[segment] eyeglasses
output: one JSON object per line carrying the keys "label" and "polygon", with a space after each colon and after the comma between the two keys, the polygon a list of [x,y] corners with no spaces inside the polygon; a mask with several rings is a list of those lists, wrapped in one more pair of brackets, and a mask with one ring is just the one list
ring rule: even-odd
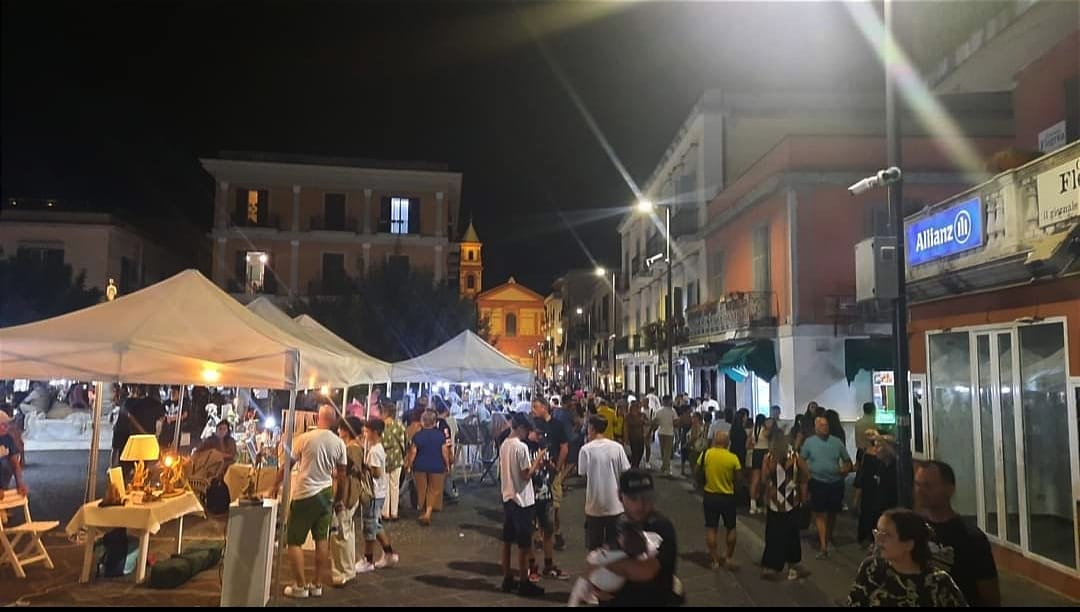
{"label": "eyeglasses", "polygon": [[886,531],[874,528],[872,531],[874,538],[884,538],[893,535]]}

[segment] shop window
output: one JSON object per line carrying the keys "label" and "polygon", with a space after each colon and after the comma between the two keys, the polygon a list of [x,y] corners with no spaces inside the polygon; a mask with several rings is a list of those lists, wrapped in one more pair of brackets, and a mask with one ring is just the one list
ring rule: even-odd
{"label": "shop window", "polygon": [[933,443],[931,449],[932,457],[950,464],[956,475],[956,483],[953,505],[956,512],[973,523],[977,514],[975,458],[972,450],[975,446],[973,427],[971,376],[971,359],[968,332],[932,334],[928,337],[929,349],[929,388],[933,410],[932,435]]}
{"label": "shop window", "polygon": [[[1069,435],[1064,325],[1060,323],[1025,326],[1019,328],[1021,396],[1026,489],[1028,542],[1031,552],[1070,567],[1076,567],[1076,525],[1073,518],[1072,470],[1076,470],[1076,458],[1071,455]],[[1062,468],[1071,465],[1071,470]]]}

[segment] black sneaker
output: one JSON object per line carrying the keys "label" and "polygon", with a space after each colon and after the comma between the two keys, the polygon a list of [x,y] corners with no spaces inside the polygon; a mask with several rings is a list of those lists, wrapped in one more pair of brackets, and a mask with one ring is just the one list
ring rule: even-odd
{"label": "black sneaker", "polygon": [[519,589],[519,582],[511,576],[505,576],[500,589],[504,592],[509,593]]}
{"label": "black sneaker", "polygon": [[545,593],[543,588],[531,583],[523,583],[518,587],[517,591],[520,596],[527,597],[542,597]]}
{"label": "black sneaker", "polygon": [[554,549],[558,551],[563,551],[566,545],[564,537],[560,534],[556,534],[554,540]]}

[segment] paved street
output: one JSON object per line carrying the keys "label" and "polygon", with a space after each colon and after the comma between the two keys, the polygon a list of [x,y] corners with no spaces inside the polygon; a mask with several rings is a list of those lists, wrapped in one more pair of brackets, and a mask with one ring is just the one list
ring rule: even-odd
{"label": "paved street", "polygon": [[[274,599],[278,605],[400,605],[489,606],[522,605],[523,599],[499,592],[501,507],[496,486],[462,485],[462,500],[436,515],[432,527],[422,528],[404,511],[402,520],[389,528],[402,565],[363,576],[345,589],[328,589],[323,599],[299,601]],[[850,535],[855,527],[849,517],[840,521],[836,552],[830,561],[815,561],[808,540],[804,540],[804,555],[812,576],[799,582],[762,582],[756,565],[762,549],[763,521],[758,517],[740,516],[737,557],[743,568],[739,573],[709,570],[702,534],[700,500],[686,480],[660,478],[659,483],[659,508],[675,522],[679,537],[678,574],[685,584],[690,605],[745,606],[749,605],[804,606],[834,605],[844,600],[862,554]],[[5,574],[0,603],[75,605],[216,605],[220,587],[218,570],[204,572],[179,589],[166,592],[133,586],[131,579],[100,579],[91,585],[76,585],[82,549],[65,539],[59,529],[46,540],[58,567],[53,573],[33,565],[27,581],[13,581]],[[31,484],[39,501],[44,497],[53,505],[77,502],[84,471],[71,456],[59,454],[63,470],[51,464],[51,457],[43,454],[35,456]],[[583,528],[583,491],[576,480],[566,498],[564,522],[567,550],[556,554],[556,562],[575,576],[584,568]],[[1004,602],[1019,605],[1076,605],[1023,579],[1005,575],[1002,588]],[[189,520],[184,540],[220,538],[224,526],[219,520]],[[571,583],[545,580],[546,596],[535,605],[563,605],[566,601]],[[153,552],[160,558],[169,554],[177,529],[173,522],[152,539]],[[66,521],[75,509],[66,507],[60,514],[35,502],[34,515]],[[74,488],[76,494],[65,495],[63,488]]]}

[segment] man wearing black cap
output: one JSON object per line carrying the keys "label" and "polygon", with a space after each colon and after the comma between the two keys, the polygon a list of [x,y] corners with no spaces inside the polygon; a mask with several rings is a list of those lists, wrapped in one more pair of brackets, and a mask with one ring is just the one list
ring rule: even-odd
{"label": "man wearing black cap", "polygon": [[[528,559],[532,543],[535,517],[535,495],[531,478],[540,468],[547,456],[547,449],[541,449],[530,463],[530,453],[525,441],[535,426],[525,414],[515,413],[512,417],[512,432],[501,445],[499,453],[501,488],[504,512],[502,566],[504,578],[501,589],[505,592],[516,591],[523,596],[541,596],[545,591],[529,581]],[[515,580],[510,567],[511,547],[517,542],[520,579]]]}
{"label": "man wearing black cap", "polygon": [[[601,601],[601,605],[650,607],[673,605],[680,596],[674,595],[677,554],[676,531],[670,520],[656,511],[653,475],[638,469],[629,469],[619,476],[619,496],[625,511],[625,519],[633,523],[646,532],[654,532],[663,539],[656,558],[642,560],[630,558],[607,565],[607,569],[626,578],[627,582],[623,588],[605,601]],[[596,593],[602,599],[609,594]]]}

